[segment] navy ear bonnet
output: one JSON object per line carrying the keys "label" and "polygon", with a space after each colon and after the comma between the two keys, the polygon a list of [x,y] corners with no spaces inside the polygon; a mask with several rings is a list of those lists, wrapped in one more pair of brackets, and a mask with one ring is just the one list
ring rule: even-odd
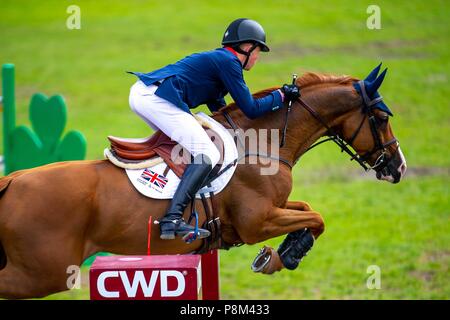
{"label": "navy ear bonnet", "polygon": [[381,62],[376,68],[372,70],[370,74],[365,79],[360,81],[353,84],[354,87],[363,99],[363,102],[366,108],[376,108],[381,110],[385,112],[391,116],[394,116],[388,107],[382,100],[382,98],[378,92],[378,88],[381,86],[387,71],[387,67],[378,77],[378,73],[381,67]]}

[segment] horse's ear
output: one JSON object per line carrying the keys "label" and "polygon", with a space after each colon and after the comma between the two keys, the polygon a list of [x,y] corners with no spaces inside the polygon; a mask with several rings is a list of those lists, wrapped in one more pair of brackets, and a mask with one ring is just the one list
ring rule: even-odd
{"label": "horse's ear", "polygon": [[369,96],[371,96],[376,93],[378,89],[381,85],[385,77],[387,71],[387,67],[375,80],[371,82],[366,84],[366,89]]}
{"label": "horse's ear", "polygon": [[376,78],[378,74],[382,64],[382,61],[377,67],[373,69],[369,75],[364,79],[364,81],[371,82],[373,82]]}

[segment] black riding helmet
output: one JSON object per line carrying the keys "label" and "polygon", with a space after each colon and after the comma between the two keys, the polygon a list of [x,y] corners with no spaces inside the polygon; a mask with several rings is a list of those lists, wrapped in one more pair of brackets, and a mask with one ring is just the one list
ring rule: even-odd
{"label": "black riding helmet", "polygon": [[[266,36],[264,30],[260,24],[256,21],[244,18],[241,18],[234,21],[229,25],[224,34],[222,41],[222,45],[226,45],[231,47],[238,52],[246,56],[246,60],[243,65],[243,69],[247,65],[251,52],[257,47],[259,46],[263,52],[269,52],[270,50],[266,43]],[[242,43],[253,43],[253,45],[248,52],[242,50],[239,46]]]}
{"label": "black riding helmet", "polygon": [[223,37],[222,45],[234,45],[246,42],[252,42],[256,43],[261,47],[261,51],[266,52],[270,51],[270,49],[265,42],[266,42],[266,36],[264,30],[260,24],[256,21],[244,18],[242,18],[234,21],[229,25]]}

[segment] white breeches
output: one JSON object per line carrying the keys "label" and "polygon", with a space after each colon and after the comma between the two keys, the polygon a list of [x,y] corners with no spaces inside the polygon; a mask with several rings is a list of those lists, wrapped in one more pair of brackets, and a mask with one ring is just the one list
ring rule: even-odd
{"label": "white breeches", "polygon": [[159,129],[190,152],[194,157],[200,154],[208,156],[212,163],[213,168],[219,162],[220,158],[220,153],[203,128],[192,115],[182,110],[168,101],[154,94],[158,87],[154,85],[147,86],[139,80],[131,87],[129,99],[129,103],[132,110],[138,115],[151,127],[155,130]]}

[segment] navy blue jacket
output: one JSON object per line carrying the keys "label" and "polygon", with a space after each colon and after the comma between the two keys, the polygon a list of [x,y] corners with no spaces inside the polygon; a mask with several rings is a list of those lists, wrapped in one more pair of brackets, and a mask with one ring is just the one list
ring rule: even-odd
{"label": "navy blue jacket", "polygon": [[246,116],[253,119],[269,111],[278,109],[283,106],[281,94],[277,91],[273,91],[269,96],[254,100],[243,78],[243,69],[240,61],[233,53],[226,49],[220,48],[215,50],[193,54],[175,63],[149,73],[131,72],[147,85],[151,85],[158,81],[165,79],[155,92],[156,95],[167,100],[186,112],[202,104],[206,104],[211,111],[216,111],[225,105],[224,96],[229,93]]}

